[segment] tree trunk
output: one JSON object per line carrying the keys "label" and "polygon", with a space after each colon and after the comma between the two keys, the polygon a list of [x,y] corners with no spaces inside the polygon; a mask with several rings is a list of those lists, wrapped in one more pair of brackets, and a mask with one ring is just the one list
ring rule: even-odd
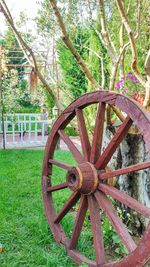
{"label": "tree trunk", "polygon": [[[127,175],[123,175],[119,177],[119,186],[121,191],[123,191],[136,199],[148,207],[150,207],[150,169],[145,169],[147,170],[131,173]],[[122,164],[122,168],[125,167],[141,162],[148,161],[150,160],[150,154],[149,156],[146,148],[145,143],[141,134],[128,134],[125,139],[120,146],[121,150]],[[145,219],[135,212],[130,211],[130,209],[126,207],[124,207],[125,213],[125,221],[127,218],[127,213],[131,212],[132,220],[129,224],[131,224],[133,230],[133,226],[135,226],[134,229],[138,234],[141,234],[146,226],[148,222],[148,219]]]}

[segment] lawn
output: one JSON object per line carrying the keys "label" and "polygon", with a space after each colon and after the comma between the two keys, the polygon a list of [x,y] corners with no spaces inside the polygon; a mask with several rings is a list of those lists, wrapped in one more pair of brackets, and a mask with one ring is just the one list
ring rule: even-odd
{"label": "lawn", "polygon": [[[24,266],[29,267],[46,266],[71,267],[76,266],[69,258],[66,253],[64,248],[56,244],[50,231],[44,213],[41,192],[41,170],[43,155],[43,150],[10,150],[8,151],[0,151],[0,242],[3,246],[3,253],[0,254],[0,267],[20,267]],[[70,156],[68,151],[59,151],[56,156],[61,159],[63,157],[70,162]]]}
{"label": "lawn", "polygon": [[[41,172],[43,156],[43,150],[32,150],[14,150],[0,151],[0,242],[3,247],[3,251],[0,255],[0,267],[38,267],[42,266],[53,267],[70,267],[77,266],[67,255],[64,247],[57,245],[48,226],[44,213],[41,190]],[[119,256],[120,252],[124,254],[125,252],[123,245],[120,248],[120,241],[119,239],[106,217],[102,216],[103,234],[107,257],[115,259]],[[93,245],[93,240],[91,230],[91,223],[89,217],[89,210],[87,212],[80,238],[78,244],[77,249],[91,259],[95,259],[95,255]],[[53,192],[53,197],[56,209],[58,212],[71,195],[71,190],[67,189]],[[68,237],[71,237],[77,207],[74,207],[63,219],[61,223]],[[55,166],[53,169],[52,182],[53,185],[58,184],[65,181],[66,177],[66,171]],[[71,164],[75,164],[69,152],[58,150],[55,155],[55,159]]]}

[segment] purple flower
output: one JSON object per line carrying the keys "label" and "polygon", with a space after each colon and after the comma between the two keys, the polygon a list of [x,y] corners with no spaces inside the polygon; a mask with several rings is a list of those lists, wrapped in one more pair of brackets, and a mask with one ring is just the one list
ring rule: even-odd
{"label": "purple flower", "polygon": [[136,80],[136,77],[134,75],[130,77],[131,82],[132,81]]}
{"label": "purple flower", "polygon": [[120,82],[122,83],[124,80],[124,78],[121,78]]}
{"label": "purple flower", "polygon": [[90,221],[90,215],[88,215],[88,221]]}
{"label": "purple flower", "polygon": [[119,90],[121,86],[121,82],[120,81],[116,83],[116,86]]}
{"label": "purple flower", "polygon": [[131,72],[128,72],[126,76],[126,78],[129,78],[131,76]]}
{"label": "purple flower", "polygon": [[138,84],[140,83],[140,81],[136,79],[135,83],[136,81],[136,84]]}

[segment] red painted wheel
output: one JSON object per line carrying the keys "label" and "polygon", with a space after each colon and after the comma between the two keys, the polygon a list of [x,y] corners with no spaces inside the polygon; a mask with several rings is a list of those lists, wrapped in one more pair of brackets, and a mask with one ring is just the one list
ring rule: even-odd
{"label": "red painted wheel", "polygon": [[[134,123],[143,135],[148,150],[150,153],[150,117],[147,112],[134,101],[124,96],[114,93],[103,91],[96,91],[82,96],[75,101],[66,108],[55,123],[52,129],[47,142],[43,167],[43,172],[42,185],[44,206],[49,225],[54,236],[57,242],[63,244],[66,248],[68,255],[78,264],[84,262],[91,266],[101,266],[105,267],[116,266],[131,267],[138,266],[144,266],[150,258],[150,223],[138,245],[137,246],[132,236],[128,232],[108,196],[122,203],[145,217],[150,218],[150,209],[131,197],[120,191],[116,188],[105,183],[103,181],[114,176],[117,176],[139,170],[145,169],[150,167],[150,162],[139,163],[122,169],[105,171],[106,167],[117,148],[123,140],[132,124]],[[117,262],[107,262],[105,258],[105,253],[102,230],[100,208],[104,212],[123,243],[129,252],[128,256],[124,257]],[[127,114],[127,116],[112,138],[106,149],[102,152],[102,142],[106,105],[115,106]],[[86,217],[86,213],[89,208],[91,223],[91,229],[95,254],[95,261],[90,259],[78,252],[77,247],[79,236],[82,235],[83,225]],[[64,141],[77,163],[76,167],[59,161],[54,158],[54,154],[59,136]],[[94,131],[92,143],[90,144],[83,114],[83,108],[94,104],[98,105]],[[79,132],[82,148],[82,154],[77,148],[71,140],[66,134],[64,130],[74,117],[77,117]],[[74,224],[70,239],[66,235],[61,224],[64,218],[73,208],[78,201],[79,205],[75,217]],[[59,184],[52,183],[55,178],[55,174],[53,174],[53,165],[57,166],[66,171],[66,180]],[[56,196],[53,199],[53,194],[57,196],[62,190],[65,196],[65,190],[70,190],[71,194],[65,204],[59,202],[59,211],[55,204]],[[63,206],[60,208],[60,204]]]}

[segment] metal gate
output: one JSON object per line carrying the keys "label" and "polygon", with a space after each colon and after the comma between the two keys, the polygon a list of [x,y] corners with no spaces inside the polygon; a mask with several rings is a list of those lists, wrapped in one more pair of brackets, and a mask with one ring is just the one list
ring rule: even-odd
{"label": "metal gate", "polygon": [[17,114],[4,114],[4,125],[2,122],[2,116],[0,116],[0,148],[4,148],[4,146],[7,148],[32,147],[41,146],[44,146],[46,142],[48,133],[49,133],[52,124],[52,120],[48,120],[47,118],[47,114],[45,113],[33,114],[23,114],[19,113]]}

